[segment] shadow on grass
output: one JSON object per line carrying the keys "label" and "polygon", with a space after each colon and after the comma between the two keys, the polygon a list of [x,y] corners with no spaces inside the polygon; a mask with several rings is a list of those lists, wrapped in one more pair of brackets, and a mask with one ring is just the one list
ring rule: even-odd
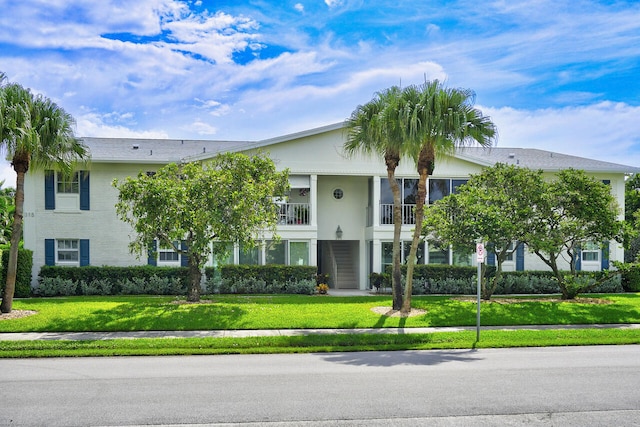
{"label": "shadow on grass", "polygon": [[[85,311],[73,315],[73,309],[69,310],[69,316],[61,316],[39,326],[38,330],[59,332],[68,331],[85,332],[144,331],[232,329],[237,328],[246,312],[236,305],[229,306],[212,303],[200,304],[176,304],[169,299],[165,301],[146,297],[127,301],[123,299],[109,308],[98,308]],[[48,304],[74,304],[69,300],[63,300],[59,301],[49,300]]]}
{"label": "shadow on grass", "polygon": [[[614,303],[608,304],[585,303],[573,301],[551,301],[547,300],[498,303],[499,299],[481,303],[481,313],[482,325],[489,326],[530,325],[548,325],[591,324],[636,323],[640,322],[640,309],[630,301],[626,304],[624,299],[639,297],[635,295],[624,295],[623,298],[610,297]],[[474,326],[476,321],[476,302],[462,302],[454,299],[440,300],[437,304],[430,304],[428,315],[433,326]]]}

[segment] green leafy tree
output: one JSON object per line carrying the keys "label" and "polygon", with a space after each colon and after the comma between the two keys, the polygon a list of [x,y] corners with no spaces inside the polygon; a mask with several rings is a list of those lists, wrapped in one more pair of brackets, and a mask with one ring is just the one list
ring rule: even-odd
{"label": "green leafy tree", "polygon": [[403,90],[401,104],[401,127],[411,155],[415,161],[419,177],[418,181],[415,214],[416,226],[414,230],[410,252],[407,264],[406,284],[402,312],[409,312],[411,308],[412,284],[417,251],[421,238],[424,205],[427,193],[426,185],[428,177],[433,174],[436,162],[436,157],[454,153],[457,147],[475,144],[486,147],[492,145],[497,132],[495,126],[488,116],[484,116],[480,110],[474,107],[475,93],[468,89],[448,88],[436,79],[419,86],[409,86]]}
{"label": "green leafy tree", "polygon": [[[6,244],[10,242],[13,219],[15,212],[15,190],[12,188],[0,188],[0,244]],[[0,187],[4,187],[4,181],[0,181]]]}
{"label": "green leafy tree", "polygon": [[640,206],[640,174],[635,174],[628,178],[625,183],[625,219],[629,227],[636,232],[630,235],[625,243],[627,249],[625,252],[625,262],[635,262],[640,252],[640,237],[637,235],[640,230]]}
{"label": "green leafy tree", "polygon": [[402,91],[399,87],[394,86],[383,91],[376,93],[372,101],[357,107],[346,121],[347,137],[344,146],[345,152],[350,155],[361,152],[367,155],[375,154],[383,157],[386,167],[388,180],[393,197],[393,221],[394,225],[392,259],[392,289],[393,299],[392,306],[394,310],[400,310],[403,304],[402,294],[400,248],[400,238],[402,223],[400,187],[395,177],[395,171],[407,149],[403,135],[400,104]]}
{"label": "green leafy tree", "polygon": [[[524,239],[530,251],[534,252],[553,272],[561,290],[563,299],[573,299],[580,293],[596,286],[608,277],[605,276],[597,282],[594,278],[578,276],[576,266],[582,244],[593,243],[601,244],[612,240],[623,241],[625,229],[623,221],[618,220],[619,209],[608,185],[588,176],[581,170],[567,169],[559,172],[557,179],[549,182],[539,201],[534,207],[534,215],[529,232]],[[564,257],[569,263],[569,275],[559,269],[558,261]]]}
{"label": "green leafy tree", "polygon": [[[480,174],[472,175],[468,182],[458,188],[457,192],[438,201],[426,210],[423,233],[447,246],[451,245],[455,251],[469,255],[474,251],[476,242],[488,243],[486,248],[496,253],[496,274],[488,281],[482,280],[482,299],[489,300],[494,292],[501,277],[503,264],[521,245],[531,226],[535,206],[545,186],[541,171],[533,171],[529,169],[499,163],[494,166],[483,170]],[[484,276],[485,263],[481,274]]]}
{"label": "green leafy tree", "polygon": [[[208,163],[169,164],[152,175],[141,173],[135,178],[128,177],[122,182],[114,181],[113,185],[120,191],[116,208],[119,218],[133,227],[137,237],[130,244],[131,252],[145,255],[154,241],[166,247],[170,247],[188,257],[190,285],[187,299],[192,302],[199,301],[202,271],[212,251],[224,251],[224,245],[211,245],[215,241],[230,241],[249,246],[256,244],[260,232],[275,232],[280,208],[273,202],[274,197],[283,197],[288,189],[288,171],[277,172],[273,161],[264,155],[248,156],[236,153],[219,154]],[[174,243],[185,241],[185,246]]]}
{"label": "green leafy tree", "polygon": [[7,270],[7,278],[0,308],[0,312],[7,313],[11,311],[15,289],[18,249],[22,234],[22,227],[24,196],[24,183],[25,175],[30,168],[43,169],[54,167],[64,173],[71,173],[75,163],[88,157],[87,149],[74,135],[73,127],[74,123],[72,116],[46,97],[32,94],[29,90],[16,83],[7,83],[4,74],[0,73],[0,148],[6,155],[16,173],[15,208],[10,245],[10,252]]}

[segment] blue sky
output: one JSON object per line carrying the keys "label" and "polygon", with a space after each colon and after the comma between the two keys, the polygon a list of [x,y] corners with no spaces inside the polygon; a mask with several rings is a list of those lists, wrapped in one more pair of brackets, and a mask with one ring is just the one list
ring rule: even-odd
{"label": "blue sky", "polygon": [[[499,132],[498,146],[539,148],[640,167],[640,2],[605,0],[385,1],[346,0],[242,1],[114,0],[0,0],[0,68],[10,79],[54,100],[77,119],[77,136],[255,140],[278,136],[345,120],[357,105],[369,101],[375,92],[393,85],[421,83],[425,78],[445,80],[448,86],[470,88],[476,92],[476,105],[497,124]],[[0,177],[14,182],[5,162]]]}

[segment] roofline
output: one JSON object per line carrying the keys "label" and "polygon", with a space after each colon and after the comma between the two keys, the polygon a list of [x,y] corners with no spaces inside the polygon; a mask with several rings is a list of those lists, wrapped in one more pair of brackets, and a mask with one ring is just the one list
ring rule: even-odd
{"label": "roofline", "polygon": [[[340,129],[345,126],[345,122],[339,122],[311,129],[262,140],[254,142],[249,142],[245,145],[234,147],[224,151],[227,152],[240,152],[253,149],[257,149],[280,143],[302,138],[316,135]],[[213,157],[220,152],[208,152],[184,157],[183,160],[188,161],[202,161]]]}

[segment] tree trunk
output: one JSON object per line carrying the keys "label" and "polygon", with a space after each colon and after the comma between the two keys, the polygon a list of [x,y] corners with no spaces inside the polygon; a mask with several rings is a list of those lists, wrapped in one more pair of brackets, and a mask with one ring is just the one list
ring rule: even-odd
{"label": "tree trunk", "polygon": [[24,178],[29,166],[28,162],[14,161],[13,165],[16,172],[15,210],[10,245],[9,260],[8,260],[6,281],[0,306],[0,312],[5,313],[10,313],[12,309],[13,298],[14,298],[17,269],[18,251],[22,233],[23,208],[24,202]]}
{"label": "tree trunk", "polygon": [[190,282],[190,286],[187,297],[187,302],[200,302],[200,297],[201,285],[202,273],[200,268],[200,264],[198,261],[198,257],[190,253],[188,266],[189,272]]}
{"label": "tree trunk", "polygon": [[392,297],[393,301],[392,306],[393,310],[401,310],[403,304],[402,299],[402,280],[400,254],[400,238],[402,223],[401,200],[400,188],[395,177],[395,170],[399,161],[397,157],[390,155],[385,155],[385,161],[387,168],[387,174],[394,201],[393,208],[394,233],[393,236],[393,246],[392,283]]}
{"label": "tree trunk", "polygon": [[411,303],[413,280],[413,274],[415,266],[415,260],[422,230],[422,224],[424,216],[424,206],[427,194],[426,187],[426,183],[429,175],[433,173],[435,153],[432,146],[430,145],[423,148],[419,154],[418,163],[417,165],[419,176],[415,212],[415,224],[407,267],[406,284],[402,312],[408,314],[411,310]]}

